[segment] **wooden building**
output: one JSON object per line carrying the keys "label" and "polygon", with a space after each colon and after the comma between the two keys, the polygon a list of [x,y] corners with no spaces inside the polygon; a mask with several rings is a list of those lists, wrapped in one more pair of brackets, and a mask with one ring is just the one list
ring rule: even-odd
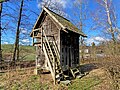
{"label": "wooden building", "polygon": [[36,22],[30,35],[33,39],[33,45],[36,46],[37,55],[36,58],[36,68],[40,68],[38,67],[45,69],[50,70],[52,77],[55,83],[56,82],[60,82],[61,80],[65,80],[67,76],[63,73],[66,71],[70,71],[71,75],[72,73],[73,77],[75,77],[79,74],[76,73],[80,73],[78,69],[77,70],[77,65],[78,67],[80,63],[79,60],[79,37],[80,35],[84,37],[86,37],[86,35],[81,32],[80,31],[80,30],[73,25],[70,21],[63,17],[50,10],[49,9],[44,7],[42,10],[42,11]]}

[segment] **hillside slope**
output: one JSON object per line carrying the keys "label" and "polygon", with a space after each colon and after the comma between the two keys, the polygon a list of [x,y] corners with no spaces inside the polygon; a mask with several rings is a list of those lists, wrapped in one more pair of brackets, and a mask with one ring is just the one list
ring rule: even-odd
{"label": "hillside slope", "polygon": [[[23,60],[27,61],[25,60],[30,61],[28,60],[32,61],[30,60],[35,60],[35,47],[31,46],[26,46],[20,45],[20,60],[25,61]],[[12,57],[14,46],[13,44],[4,44],[2,45],[2,49],[3,59],[6,60],[11,60],[12,58]]]}

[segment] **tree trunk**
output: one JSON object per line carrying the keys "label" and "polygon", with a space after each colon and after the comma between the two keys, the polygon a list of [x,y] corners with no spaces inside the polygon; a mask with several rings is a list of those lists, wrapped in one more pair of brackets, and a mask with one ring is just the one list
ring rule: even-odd
{"label": "tree trunk", "polygon": [[2,54],[1,41],[1,35],[2,37],[1,32],[2,29],[1,24],[1,20],[2,8],[2,3],[0,3],[0,63],[2,63]]}
{"label": "tree trunk", "polygon": [[113,45],[114,52],[115,54],[115,49],[116,41],[114,32],[111,19],[110,16],[110,11],[108,5],[108,1],[107,0],[103,0],[105,4],[106,14],[107,12],[107,18],[108,20],[107,21],[110,27],[110,32],[112,37]]}
{"label": "tree trunk", "polygon": [[[23,5],[24,0],[22,0],[21,3],[19,15],[17,26],[16,37],[14,48],[13,57],[13,62],[15,63],[16,58],[18,61],[19,59],[19,36],[20,32],[19,28],[20,30],[20,25],[22,13]],[[17,54],[17,59],[16,57]]]}

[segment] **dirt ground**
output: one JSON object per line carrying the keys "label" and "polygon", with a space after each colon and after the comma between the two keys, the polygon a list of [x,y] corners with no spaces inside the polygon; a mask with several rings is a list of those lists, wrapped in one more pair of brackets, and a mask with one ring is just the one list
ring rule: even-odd
{"label": "dirt ground", "polygon": [[100,79],[101,81],[102,79],[102,82],[95,86],[94,85],[94,90],[112,90],[111,86],[112,88],[111,82],[113,81],[110,80],[106,71],[104,68],[101,68],[93,70],[89,73],[89,75],[85,77],[99,77]]}
{"label": "dirt ground", "polygon": [[114,90],[111,87],[111,81],[108,76],[108,74],[105,69],[101,67],[102,68],[92,68],[91,71],[88,72],[90,73],[80,79],[74,79],[72,80],[70,85],[66,86],[67,85],[60,84],[54,85],[53,82],[51,75],[48,71],[43,71],[45,72],[39,75],[34,75],[34,69],[32,68],[30,69],[11,71],[4,73],[0,73],[0,90]]}
{"label": "dirt ground", "polygon": [[[108,74],[105,69],[101,67],[102,68],[97,68],[93,69],[88,73],[90,74],[88,74],[82,78],[78,80],[82,80],[83,78],[83,80],[89,78],[93,78],[94,77],[99,78],[100,82],[99,84],[96,84],[87,89],[82,89],[85,90],[114,90],[110,87],[112,87],[112,83],[111,85],[112,81],[109,79]],[[41,83],[45,84],[46,83],[47,83],[51,86],[53,90],[62,90],[64,89],[69,90],[67,89],[74,90],[69,88],[67,88],[71,85],[67,86],[65,86],[61,87],[60,85],[53,85],[53,81],[50,73],[45,73],[47,74],[41,74],[40,76],[41,78],[40,79]],[[71,87],[72,85],[73,84],[75,80],[72,80],[71,84],[72,82]]]}

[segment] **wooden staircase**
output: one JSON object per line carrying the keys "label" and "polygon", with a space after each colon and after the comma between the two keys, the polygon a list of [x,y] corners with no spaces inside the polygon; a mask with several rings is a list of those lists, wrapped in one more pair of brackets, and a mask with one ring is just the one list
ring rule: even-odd
{"label": "wooden staircase", "polygon": [[[42,37],[34,36],[34,38],[38,38],[41,40],[38,42],[33,43],[43,49],[43,51],[47,60],[47,65],[51,73],[52,77],[54,81],[54,83],[60,83],[64,82],[62,83],[67,83],[67,84],[71,82],[68,80],[66,80],[70,77],[66,75],[64,75],[60,62],[60,53],[56,44],[55,40],[53,36],[50,36],[50,38],[45,33],[43,29],[42,32],[40,32]],[[79,67],[74,67],[76,68],[70,68],[69,70],[74,78],[80,78],[85,75],[83,74],[82,74],[78,68]],[[52,38],[51,40],[48,39]]]}
{"label": "wooden staircase", "polygon": [[66,80],[61,67],[60,62],[60,55],[56,44],[54,40],[51,41],[53,42],[49,42],[44,31],[43,30],[43,34],[45,37],[44,36],[43,50],[45,54],[45,58],[46,57],[48,62],[48,66],[49,66],[52,77],[55,83],[58,82],[56,83],[60,83],[60,81]]}
{"label": "wooden staircase", "polygon": [[72,74],[74,78],[80,78],[85,75],[83,73],[82,75],[78,68],[70,68],[71,74]]}

